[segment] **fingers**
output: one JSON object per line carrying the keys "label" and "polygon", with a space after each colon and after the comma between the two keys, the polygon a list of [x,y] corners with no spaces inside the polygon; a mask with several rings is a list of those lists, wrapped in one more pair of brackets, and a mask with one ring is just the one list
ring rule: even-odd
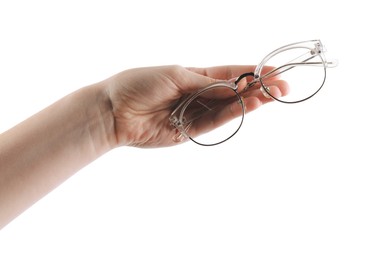
{"label": "fingers", "polygon": [[287,82],[283,80],[272,80],[274,81],[270,81],[266,84],[267,86],[268,92],[266,92],[260,84],[261,83],[256,83],[256,85],[254,85],[249,89],[245,91],[240,92],[240,95],[244,97],[245,98],[252,97],[256,97],[263,104],[273,101],[273,97],[277,99],[283,96],[284,96],[288,95],[289,91],[289,86]]}
{"label": "fingers", "polygon": [[[193,110],[185,114],[185,118],[191,122],[191,125],[187,131],[188,135],[193,138],[211,131],[224,125],[235,118],[243,116],[244,111],[247,113],[255,110],[264,104],[273,101],[273,99],[264,95],[264,93],[258,88],[244,93],[242,97],[243,105],[238,97],[225,99],[213,99],[209,100],[207,97],[203,97],[199,102],[195,102],[201,109],[193,107],[188,107],[187,110]],[[275,80],[271,86],[269,86],[269,92],[274,98],[278,98],[288,94],[288,83],[282,80]]]}
{"label": "fingers", "polygon": [[187,68],[188,70],[201,75],[216,79],[223,80],[229,80],[237,77],[245,73],[249,72],[253,72],[256,67],[257,66],[249,65],[242,65],[244,66],[236,65],[228,65],[226,66],[220,66],[205,68],[192,68],[194,67]]}
{"label": "fingers", "polygon": [[[170,74],[171,79],[180,89],[183,93],[187,93],[195,91],[206,87],[211,84],[222,80],[224,81],[236,78],[244,73],[250,72],[254,70],[256,66],[244,66],[233,65],[229,66],[223,66],[204,68],[185,68],[172,66]],[[216,93],[217,95],[221,93]]]}
{"label": "fingers", "polygon": [[[237,95],[232,89],[225,86],[221,83],[220,87],[215,87],[220,83],[216,83],[212,85],[210,90],[203,93],[193,100],[191,104],[195,104],[200,107],[205,111],[209,112],[201,115],[202,121],[212,122],[213,127],[217,127],[241,114],[242,108]],[[249,112],[254,110],[263,104],[273,101],[273,99],[268,95],[264,95],[264,92],[258,87],[250,91],[241,93],[242,98],[244,102],[245,111]],[[281,80],[275,80],[268,88],[269,93],[275,98],[279,98],[288,94],[289,89],[288,82]],[[192,109],[198,111],[200,110],[189,106],[188,108],[189,112]],[[191,118],[191,116],[187,116],[187,120]],[[207,126],[211,126],[209,122]],[[201,128],[204,126],[198,126]],[[194,123],[195,125],[199,123]]]}
{"label": "fingers", "polygon": [[[269,100],[268,101],[268,102],[274,99],[278,99],[284,96],[288,95],[289,91],[290,91],[289,86],[287,82],[283,80],[277,80],[272,82],[271,82],[266,85],[267,86],[267,90],[266,91],[263,87],[261,90],[263,95],[262,96]],[[263,102],[265,101],[264,99]]]}
{"label": "fingers", "polygon": [[[225,82],[228,80],[254,70],[254,66],[219,66],[221,67],[201,68],[187,68],[188,75],[194,82],[198,78],[202,80],[207,79],[212,79],[213,84],[202,86],[203,90],[191,101],[191,105],[187,106],[184,115],[185,120],[190,124],[186,131],[191,138],[195,138],[200,135],[207,133],[226,124],[229,128],[228,122],[238,117],[242,117],[244,112],[250,112],[273,100],[267,93],[261,90],[261,84],[257,81],[252,87],[245,91],[243,91],[249,82],[252,82],[253,77],[246,77],[241,80],[236,88],[233,82]],[[267,91],[271,94],[272,97],[277,98],[287,95],[289,91],[289,87],[287,82],[279,79],[279,77],[267,78],[266,83],[268,87]],[[272,67],[265,67],[261,73],[266,73],[272,70]],[[186,89],[199,90],[197,84],[193,83],[191,88]],[[240,102],[239,94],[244,103]]]}
{"label": "fingers", "polygon": [[[229,80],[240,76],[245,73],[252,72],[255,70],[256,66],[254,65],[227,65],[225,66],[218,66],[214,67],[202,68],[189,67],[187,68],[188,70],[201,75],[216,79],[223,80]],[[273,67],[268,66],[264,66],[261,72],[261,75],[266,74],[274,69]]]}
{"label": "fingers", "polygon": [[[220,66],[205,68],[195,68],[193,67],[185,68],[178,66],[172,66],[169,74],[172,81],[176,83],[176,84],[183,93],[187,93],[196,91],[218,81],[224,80],[223,81],[235,79],[244,73],[253,72],[256,66],[252,65],[229,65],[225,66]],[[262,71],[262,74],[270,71],[274,68],[265,66]],[[246,81],[244,79],[240,81],[239,85],[244,86]],[[267,80],[273,80],[278,79],[275,77]]]}

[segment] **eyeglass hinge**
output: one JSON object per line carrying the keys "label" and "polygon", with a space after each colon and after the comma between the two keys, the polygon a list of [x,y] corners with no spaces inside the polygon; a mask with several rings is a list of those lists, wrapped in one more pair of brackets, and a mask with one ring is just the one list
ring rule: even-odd
{"label": "eyeglass hinge", "polygon": [[311,55],[315,55],[325,52],[325,49],[323,45],[319,42],[317,43],[316,43],[314,48],[310,51]]}
{"label": "eyeglass hinge", "polygon": [[180,120],[177,120],[179,119],[175,116],[173,116],[169,118],[170,123],[172,126],[179,127],[182,125]]}

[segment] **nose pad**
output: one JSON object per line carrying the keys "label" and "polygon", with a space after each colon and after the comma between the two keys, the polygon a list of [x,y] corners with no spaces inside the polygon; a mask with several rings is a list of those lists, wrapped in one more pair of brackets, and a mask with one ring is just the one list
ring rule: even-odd
{"label": "nose pad", "polygon": [[270,92],[270,90],[268,86],[264,86],[264,84],[260,89],[262,93],[264,96],[264,97],[269,98],[273,98],[267,93]]}
{"label": "nose pad", "polygon": [[178,143],[182,142],[187,139],[188,139],[188,136],[184,133],[180,132],[180,130],[176,129],[175,128],[176,133],[175,134],[172,138],[173,142]]}
{"label": "nose pad", "polygon": [[187,132],[190,128],[192,124],[193,123],[190,123],[183,128],[185,129],[182,129],[185,124],[186,119],[183,116],[182,122],[178,122],[179,126],[178,124],[176,128],[175,129],[175,133],[172,139],[175,143],[183,142],[184,140],[189,139]]}

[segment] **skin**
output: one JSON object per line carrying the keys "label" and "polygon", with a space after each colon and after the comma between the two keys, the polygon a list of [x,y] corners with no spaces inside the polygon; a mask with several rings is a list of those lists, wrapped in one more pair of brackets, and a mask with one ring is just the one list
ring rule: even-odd
{"label": "skin", "polygon": [[[168,119],[178,100],[184,95],[191,93],[219,80],[228,80],[255,69],[253,66],[226,66],[207,68],[185,68],[178,66],[164,66],[132,69],[119,73],[103,81],[83,88],[67,96],[0,135],[0,229],[32,205],[83,167],[111,150],[121,146],[127,146],[147,148],[172,146],[178,144],[171,139],[177,131],[171,126]],[[258,89],[245,93],[244,98],[247,113],[270,101]],[[271,90],[274,96],[286,95],[288,91],[288,83],[276,78],[270,80],[273,86]],[[237,115],[237,106],[229,109],[230,113],[219,115],[226,121]],[[238,86],[242,89],[247,83],[243,79]]]}

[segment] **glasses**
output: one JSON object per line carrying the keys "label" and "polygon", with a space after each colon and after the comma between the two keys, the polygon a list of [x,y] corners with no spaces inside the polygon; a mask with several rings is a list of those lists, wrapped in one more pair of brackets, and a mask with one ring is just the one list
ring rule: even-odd
{"label": "glasses", "polygon": [[[290,44],[279,48],[266,56],[256,68],[254,72],[245,73],[237,78],[226,81],[217,82],[209,85],[202,89],[183,98],[171,114],[169,119],[171,124],[177,130],[173,140],[178,143],[188,138],[199,145],[210,146],[225,142],[236,134],[242,125],[245,113],[244,97],[250,96],[252,90],[259,89],[266,98],[271,98],[279,102],[292,104],[304,101],[314,96],[323,87],[326,77],[326,69],[337,66],[337,61],[327,61],[324,55],[325,49],[320,40],[313,40]],[[272,90],[275,80],[282,76],[288,84],[290,90],[288,95],[281,96]],[[245,87],[239,88],[239,82],[245,78],[250,79]]]}

